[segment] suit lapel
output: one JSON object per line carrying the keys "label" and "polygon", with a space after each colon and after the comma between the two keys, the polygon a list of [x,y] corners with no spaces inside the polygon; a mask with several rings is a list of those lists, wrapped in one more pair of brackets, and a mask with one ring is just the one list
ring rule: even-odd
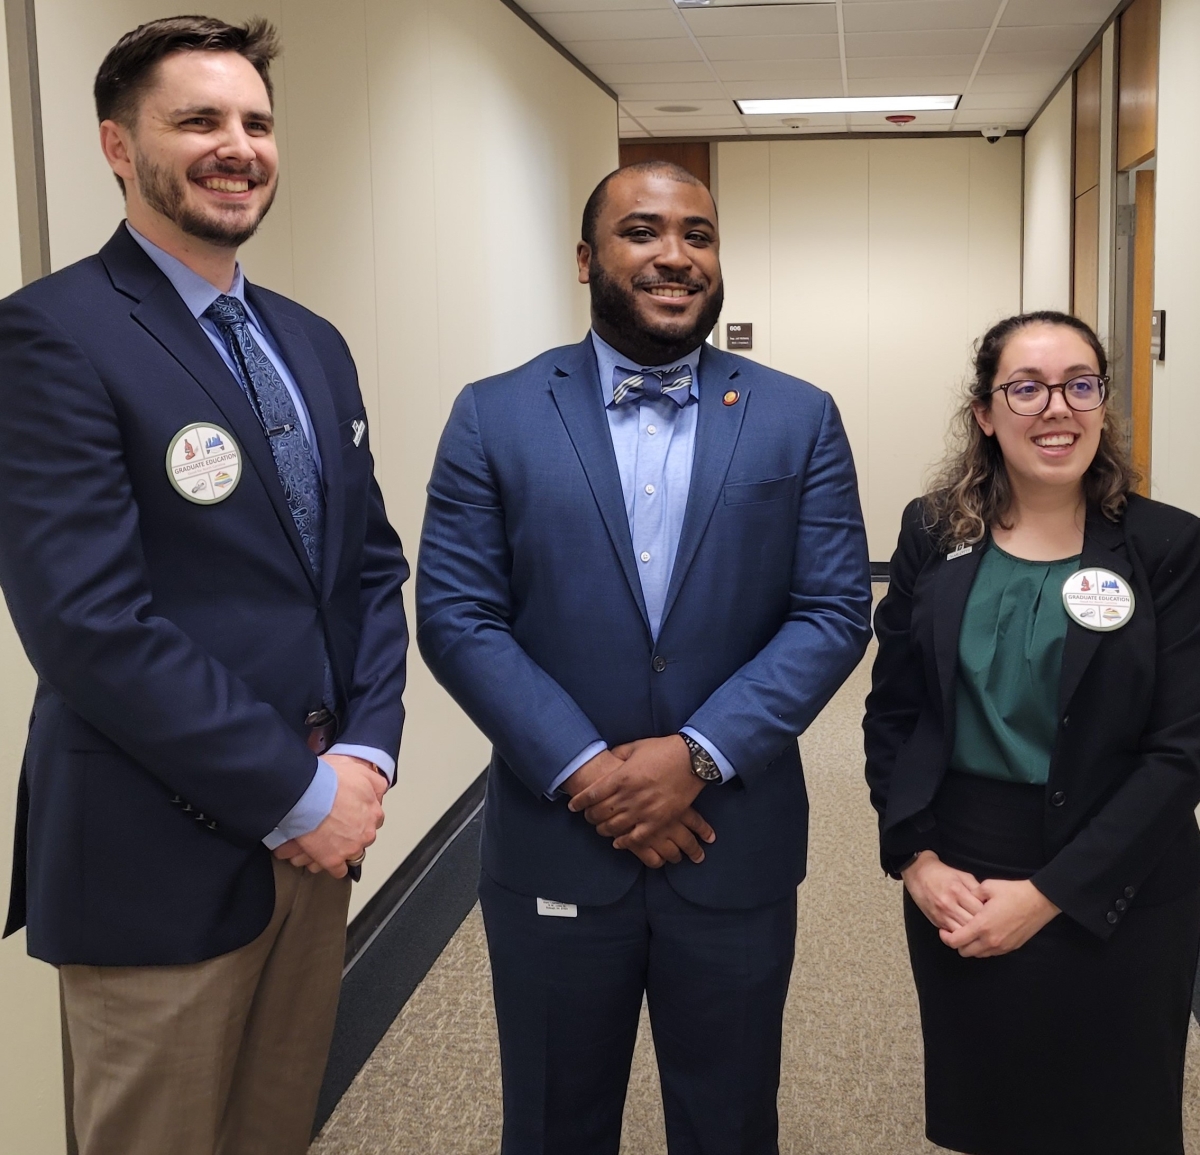
{"label": "suit lapel", "polygon": [[[1120,528],[1097,511],[1088,509],[1084,543],[1079,569],[1098,568],[1107,569],[1128,580],[1132,580],[1133,568],[1124,550],[1124,537]],[[1066,710],[1104,636],[1101,632],[1090,630],[1069,618],[1064,646],[1058,704],[1060,715]]]}
{"label": "suit lapel", "polygon": [[635,562],[624,498],[607,418],[603,403],[593,346],[589,336],[564,356],[555,375],[548,381],[554,400],[585,474],[625,576],[649,633],[649,622],[640,581]]}
{"label": "suit lapel", "polygon": [[934,607],[933,622],[933,646],[943,710],[944,730],[948,742],[952,744],[955,713],[955,700],[959,637],[966,605],[978,568],[990,541],[986,540],[972,546],[969,552],[951,556],[944,553],[933,563],[936,567],[933,588]]}
{"label": "suit lapel", "polygon": [[730,407],[723,404],[728,382],[740,377],[740,361],[712,351],[706,344],[701,353],[699,372],[700,385],[694,455],[687,504],[663,610],[662,621],[666,622],[687,573],[690,568],[722,491],[750,399],[750,387],[741,383],[739,401]]}
{"label": "suit lapel", "polygon": [[337,418],[327,378],[308,336],[296,322],[272,307],[269,298],[248,283],[246,289],[251,305],[270,332],[303,397],[314,433],[321,462],[321,472],[326,506],[323,581],[326,593],[330,592],[338,570],[344,522],[344,499],[343,466]]}

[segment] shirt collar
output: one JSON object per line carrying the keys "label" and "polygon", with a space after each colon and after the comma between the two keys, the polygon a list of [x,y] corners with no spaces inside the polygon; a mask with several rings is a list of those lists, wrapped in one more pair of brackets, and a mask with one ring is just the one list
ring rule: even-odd
{"label": "shirt collar", "polygon": [[[176,258],[140,234],[127,220],[125,226],[131,236],[170,282],[194,317],[199,320],[208,308],[223,294],[213,285]],[[227,295],[237,298],[245,306],[245,280],[239,263],[235,270],[234,281]]]}
{"label": "shirt collar", "polygon": [[702,349],[702,345],[680,359],[658,366],[641,366],[631,362],[630,358],[619,352],[598,335],[593,328],[590,333],[597,361],[603,399],[606,407],[613,403],[614,383],[614,372],[619,364],[632,368],[662,370],[687,365],[692,374],[691,396],[698,399],[699,393],[698,367]]}

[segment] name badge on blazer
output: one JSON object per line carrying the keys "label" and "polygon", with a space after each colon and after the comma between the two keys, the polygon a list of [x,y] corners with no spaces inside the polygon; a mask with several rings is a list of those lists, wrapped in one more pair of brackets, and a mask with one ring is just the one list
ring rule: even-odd
{"label": "name badge on blazer", "polygon": [[200,505],[215,504],[228,498],[237,487],[241,471],[241,457],[239,448],[231,434],[221,427],[205,423],[194,423],[184,427],[170,441],[166,456],[166,473],[171,484],[186,500]]}
{"label": "name badge on blazer", "polygon": [[1119,575],[1103,569],[1078,570],[1065,580],[1062,593],[1064,606],[1072,619],[1087,629],[1100,632],[1109,632],[1123,627],[1134,614],[1135,601],[1132,589]]}
{"label": "name badge on blazer", "polygon": [[969,554],[973,551],[973,545],[963,541],[958,543],[954,549],[947,554],[945,560],[950,561]]}

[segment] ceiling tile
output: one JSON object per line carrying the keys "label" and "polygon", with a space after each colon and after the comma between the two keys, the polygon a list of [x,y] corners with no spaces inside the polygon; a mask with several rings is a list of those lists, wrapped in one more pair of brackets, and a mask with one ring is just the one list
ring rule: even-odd
{"label": "ceiling tile", "polygon": [[980,75],[1003,74],[1030,74],[1056,70],[1060,77],[1069,69],[1074,62],[1077,52],[1059,50],[1054,52],[1000,53],[989,51],[984,57],[979,70]]}
{"label": "ceiling tile", "polygon": [[658,104],[665,103],[684,103],[710,99],[722,99],[726,96],[722,86],[713,80],[706,83],[700,82],[620,84],[614,86],[623,101],[651,101]]}
{"label": "ceiling tile", "polygon": [[650,10],[646,11],[617,11],[562,13],[545,13],[539,16],[538,23],[551,35],[561,42],[590,40],[671,38],[687,34],[675,12]]}
{"label": "ceiling tile", "polygon": [[973,132],[999,124],[1011,131],[1023,130],[1027,128],[1033,114],[1023,114],[1007,118],[999,117],[974,119],[978,114],[971,113],[972,119],[957,118],[953,126],[956,131],[964,131]]}
{"label": "ceiling tile", "polygon": [[719,100],[680,102],[681,106],[685,106],[694,110],[688,113],[665,113],[657,106],[664,102],[636,101],[621,101],[621,109],[644,123],[649,118],[658,118],[669,116],[679,119],[701,117],[707,120],[736,114],[736,110],[728,99]]}
{"label": "ceiling tile", "polygon": [[986,29],[957,29],[940,31],[859,33],[845,35],[847,58],[917,55],[932,56],[976,54],[982,49],[986,36]]}
{"label": "ceiling tile", "polygon": [[687,22],[697,36],[790,35],[837,34],[836,6],[831,4],[785,7],[768,6],[683,9]]}
{"label": "ceiling tile", "polygon": [[701,47],[711,61],[726,60],[784,60],[837,59],[839,55],[837,36],[756,36],[752,37],[707,38],[700,39]]}
{"label": "ceiling tile", "polygon": [[744,125],[737,115],[720,117],[708,116],[676,116],[638,117],[639,121],[648,129],[657,132],[690,132],[741,129]]}
{"label": "ceiling tile", "polygon": [[981,110],[997,110],[1033,112],[1040,106],[1045,94],[1032,95],[1027,98],[1021,98],[1018,94],[1004,93],[977,93],[973,91],[964,97],[959,106],[960,114],[970,111]]}
{"label": "ceiling tile", "polygon": [[906,77],[929,78],[932,86],[941,87],[942,78],[960,76],[973,70],[977,55],[952,55],[948,56],[894,56],[848,59],[847,64],[848,76],[852,79],[891,77]]}
{"label": "ceiling tile", "polygon": [[840,80],[805,79],[793,76],[788,78],[771,80],[744,80],[727,82],[726,88],[733,99],[778,99],[812,97],[841,97],[842,93]]}
{"label": "ceiling tile", "polygon": [[650,137],[650,133],[635,126],[627,128],[622,124],[619,128],[619,138],[623,140],[628,139],[646,139]]}
{"label": "ceiling tile", "polygon": [[1014,0],[1010,0],[1001,20],[1001,27],[1040,25],[1077,24],[1090,25],[1094,33],[1105,22],[1115,6],[1115,0]]}
{"label": "ceiling tile", "polygon": [[596,67],[597,74],[607,83],[617,88],[626,83],[661,83],[707,81],[712,79],[712,73],[708,66],[697,57],[694,61],[680,62],[648,61],[624,63],[606,63]]}
{"label": "ceiling tile", "polygon": [[844,9],[844,24],[847,33],[923,30],[968,29],[989,29],[994,18],[997,5],[995,0],[916,0],[900,4],[892,0],[882,2],[870,2],[847,4]]}
{"label": "ceiling tile", "polygon": [[989,52],[1028,52],[1058,50],[1068,51],[1077,55],[1086,45],[1092,37],[1093,31],[1089,25],[1049,25],[1038,27],[998,28],[989,47]]}
{"label": "ceiling tile", "polygon": [[966,88],[969,78],[968,72],[957,75],[936,77],[936,84],[928,76],[853,79],[849,81],[849,96],[923,95],[932,94],[931,84],[937,89],[937,93],[962,93]]}
{"label": "ceiling tile", "polygon": [[542,14],[551,12],[574,13],[605,11],[648,10],[658,9],[669,12],[674,6],[673,0],[519,0],[519,5],[524,11],[537,18]]}
{"label": "ceiling tile", "polygon": [[1061,69],[1041,72],[1012,74],[983,74],[977,75],[972,85],[972,93],[1022,93],[1027,92],[1047,94],[1063,78]]}
{"label": "ceiling tile", "polygon": [[742,60],[713,61],[713,69],[722,81],[759,80],[815,80],[834,81],[840,90],[841,78],[840,61],[836,58],[825,59],[748,61]]}
{"label": "ceiling tile", "polygon": [[[916,120],[905,128],[914,131],[946,127],[954,116],[950,110],[939,112],[925,112],[916,114]],[[882,130],[896,127],[886,121],[886,113],[854,113],[849,116],[852,127],[869,127]]]}
{"label": "ceiling tile", "polygon": [[682,62],[699,60],[699,56],[692,41],[685,37],[675,39],[611,40],[563,41],[563,46],[587,66],[611,63],[637,63]]}

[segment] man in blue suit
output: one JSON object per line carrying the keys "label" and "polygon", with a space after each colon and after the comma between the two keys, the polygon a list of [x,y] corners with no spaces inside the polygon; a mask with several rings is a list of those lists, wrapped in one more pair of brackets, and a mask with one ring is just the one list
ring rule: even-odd
{"label": "man in blue suit", "polygon": [[591,290],[593,330],[584,341],[464,390],[455,403],[433,469],[418,572],[418,641],[431,669],[494,744],[485,812],[480,891],[492,965],[504,1081],[504,1155],[615,1155],[640,1006],[649,1000],[671,1155],[762,1155],[776,1151],[781,1022],[794,948],[796,888],[806,870],[807,801],[796,740],[859,660],[869,637],[869,567],[851,454],[833,400],[813,386],[704,344],[723,301],[715,207],[706,187],[681,168],[648,162],[609,175],[584,210],[578,273]]}
{"label": "man in blue suit", "polygon": [[297,1155],[307,1149],[340,986],[350,874],[374,838],[400,743],[407,635],[400,589],[408,571],[374,479],[364,408],[351,355],[334,327],[292,301],[245,282],[235,256],[269,208],[278,180],[269,69],[278,46],[271,26],[182,17],[142,25],[109,51],[95,82],[101,144],[126,198],[127,218],[99,254],[24,288],[0,304],[0,582],[38,682],[20,789],[8,934],[27,922],[29,953],[59,967],[78,1151],[83,1155]]}

